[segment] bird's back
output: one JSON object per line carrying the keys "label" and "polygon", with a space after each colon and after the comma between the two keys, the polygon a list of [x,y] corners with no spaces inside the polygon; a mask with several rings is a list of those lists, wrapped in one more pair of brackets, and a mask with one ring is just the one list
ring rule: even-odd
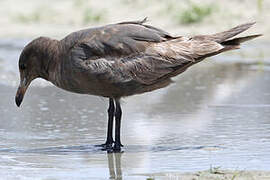
{"label": "bird's back", "polygon": [[143,25],[144,21],[126,22],[104,26],[97,28],[82,30],[71,34],[62,40],[61,42],[66,52],[66,56],[63,61],[62,66],[62,70],[63,88],[71,91],[110,97],[122,97],[154,90],[167,86],[171,82],[170,78],[183,72],[192,65],[199,62],[205,58],[225,51],[238,48],[241,42],[257,37],[257,35],[242,38],[230,39],[234,36],[249,28],[253,24],[245,24],[224,32],[212,35],[205,36],[185,37],[175,37],[164,31],[148,25]]}

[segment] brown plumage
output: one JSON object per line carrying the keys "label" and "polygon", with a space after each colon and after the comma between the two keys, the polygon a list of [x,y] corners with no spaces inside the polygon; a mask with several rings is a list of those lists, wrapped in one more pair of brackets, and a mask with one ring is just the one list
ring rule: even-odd
{"label": "brown plumage", "polygon": [[[244,24],[223,32],[211,35],[203,35],[191,37],[177,36],[173,36],[163,30],[144,24],[146,19],[142,21],[125,22],[94,28],[79,31],[72,33],[60,41],[44,37],[37,38],[28,44],[24,49],[20,56],[19,63],[21,82],[16,95],[16,102],[19,107],[21,103],[25,92],[31,81],[38,77],[46,79],[61,88],[71,92],[101,96],[110,98],[110,102],[108,111],[109,117],[107,140],[104,146],[107,149],[111,149],[114,142],[114,150],[120,150],[121,145],[120,136],[121,109],[119,101],[121,97],[142,93],[165,87],[171,83],[171,78],[183,72],[189,67],[201,61],[207,57],[215,55],[228,50],[238,49],[241,43],[260,36],[261,35],[255,35],[231,39],[235,36],[251,27],[255,23],[250,23]],[[116,121],[115,138],[115,144],[112,137],[112,127],[114,116]]]}

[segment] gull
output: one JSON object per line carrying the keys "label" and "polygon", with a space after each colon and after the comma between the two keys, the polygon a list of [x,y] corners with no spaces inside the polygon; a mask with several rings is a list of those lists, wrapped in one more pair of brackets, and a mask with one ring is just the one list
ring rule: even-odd
{"label": "gull", "polygon": [[[226,31],[209,35],[199,35],[190,37],[182,36],[174,36],[165,31],[155,27],[145,24],[146,18],[141,21],[134,21],[124,22],[86,29],[71,33],[61,40],[52,39],[47,37],[40,37],[35,39],[25,46],[19,58],[20,83],[16,94],[15,101],[18,107],[20,106],[27,88],[34,79],[38,78],[42,78],[52,83],[59,88],[75,93],[93,95],[109,98],[108,118],[107,137],[106,141],[102,146],[105,150],[120,151],[122,146],[120,138],[121,120],[122,113],[120,99],[131,95],[140,94],[166,87],[172,83],[171,78],[184,72],[191,66],[200,62],[206,58],[224,52],[240,48],[241,43],[255,38],[262,35],[258,34],[242,37],[234,37],[251,27],[254,23],[248,23],[240,25]],[[115,123],[115,138],[113,138],[113,127]]]}

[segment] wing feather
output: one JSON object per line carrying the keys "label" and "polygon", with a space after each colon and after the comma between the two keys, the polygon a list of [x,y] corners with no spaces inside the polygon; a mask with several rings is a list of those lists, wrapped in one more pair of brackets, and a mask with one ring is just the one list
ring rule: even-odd
{"label": "wing feather", "polygon": [[125,22],[106,26],[90,31],[82,31],[80,35],[76,35],[76,37],[83,37],[76,45],[71,48],[71,52],[72,61],[76,62],[77,66],[98,79],[110,83],[123,83],[133,81],[148,85],[152,84],[160,78],[164,76],[170,77],[170,74],[179,69],[186,64],[191,62],[195,62],[197,58],[208,52],[214,52],[223,47],[214,41],[197,41],[189,38],[181,37],[172,37],[166,32],[157,28],[147,25],[143,25],[144,21],[140,21],[138,22]]}

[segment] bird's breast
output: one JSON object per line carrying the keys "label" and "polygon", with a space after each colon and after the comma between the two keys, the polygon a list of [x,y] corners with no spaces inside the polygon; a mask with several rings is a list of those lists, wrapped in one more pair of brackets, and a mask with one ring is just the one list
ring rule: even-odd
{"label": "bird's breast", "polygon": [[56,71],[57,73],[52,74],[51,77],[50,81],[56,86],[67,91],[75,93],[83,94],[87,94],[100,96],[107,97],[112,97],[119,96],[119,89],[111,84],[103,81],[87,72],[82,71],[74,67],[72,68],[60,69]]}

